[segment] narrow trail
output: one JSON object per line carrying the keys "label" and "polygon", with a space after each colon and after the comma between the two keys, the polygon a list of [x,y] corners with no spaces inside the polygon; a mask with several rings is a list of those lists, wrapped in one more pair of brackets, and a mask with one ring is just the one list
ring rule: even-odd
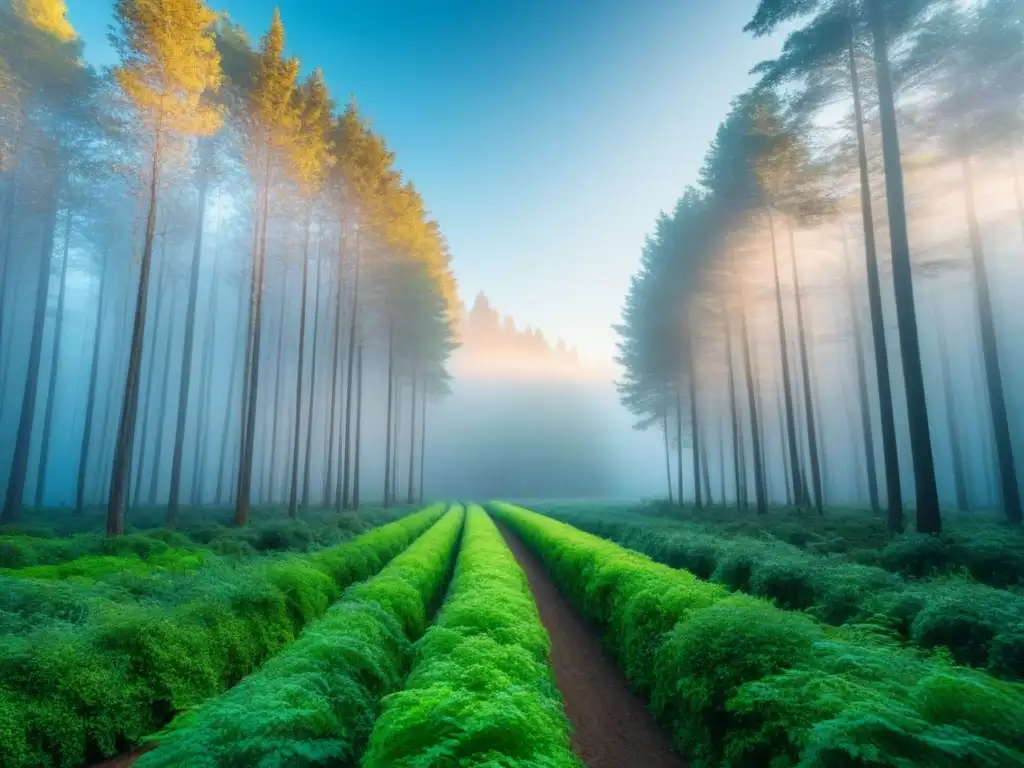
{"label": "narrow trail", "polygon": [[683,768],[685,762],[671,750],[671,739],[656,723],[641,699],[630,690],[624,677],[602,648],[596,632],[588,622],[558,591],[540,560],[513,534],[499,524],[502,535],[526,574],[537,605],[541,620],[550,637],[555,678],[565,702],[565,711],[573,727],[572,743],[574,749],[589,768]]}
{"label": "narrow trail", "polygon": [[157,747],[156,742],[148,742],[130,752],[120,755],[101,763],[94,764],[93,768],[128,768],[134,764],[143,754]]}

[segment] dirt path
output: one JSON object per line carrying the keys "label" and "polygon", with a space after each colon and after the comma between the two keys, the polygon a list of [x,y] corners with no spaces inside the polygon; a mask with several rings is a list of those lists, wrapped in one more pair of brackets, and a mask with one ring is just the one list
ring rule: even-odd
{"label": "dirt path", "polygon": [[542,621],[550,636],[555,679],[564,699],[566,713],[573,726],[572,746],[589,768],[682,768],[686,763],[671,751],[671,739],[655,722],[640,698],[631,692],[624,677],[601,647],[597,633],[589,623],[558,591],[540,560],[513,534],[499,525],[502,534],[528,578]]}
{"label": "dirt path", "polygon": [[131,752],[113,758],[105,762],[94,765],[93,768],[128,768],[134,764],[141,755],[155,748],[156,742],[148,742]]}

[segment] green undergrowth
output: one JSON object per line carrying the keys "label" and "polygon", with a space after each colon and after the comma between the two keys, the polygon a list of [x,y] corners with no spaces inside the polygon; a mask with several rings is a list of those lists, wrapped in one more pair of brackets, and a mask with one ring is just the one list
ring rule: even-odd
{"label": "green undergrowth", "polygon": [[119,752],[170,721],[174,715],[228,689],[295,637],[305,625],[321,615],[346,586],[375,574],[440,517],[445,506],[438,505],[373,530],[339,546],[304,555],[289,555],[231,563],[219,559],[191,574],[170,574],[133,581],[131,575],[99,581],[86,588],[73,582],[0,577],[0,664],[0,765],[10,768],[44,765],[75,766]]}
{"label": "green undergrowth", "polygon": [[543,560],[562,592],[600,626],[606,641],[632,685],[647,698],[656,717],[672,733],[676,746],[696,766],[844,767],[889,766],[939,768],[961,765],[1007,768],[1024,765],[1024,685],[1003,682],[981,672],[957,666],[942,656],[905,647],[877,626],[830,627],[802,613],[782,611],[764,600],[738,594],[552,519],[511,505],[494,503],[491,511],[517,532]]}
{"label": "green undergrowth", "polygon": [[0,577],[25,578],[49,580],[77,579],[86,582],[93,582],[117,574],[130,574],[136,576],[147,576],[155,570],[163,570],[175,573],[190,573],[201,567],[207,559],[207,553],[200,550],[167,548],[143,558],[137,556],[89,555],[53,565],[37,565],[16,569],[0,568]]}
{"label": "green undergrowth", "polygon": [[889,628],[905,640],[924,648],[947,647],[958,663],[987,669],[991,674],[1010,680],[1024,679],[1024,594],[982,585],[962,576],[945,576],[912,581],[878,567],[855,564],[833,557],[815,556],[781,541],[718,537],[697,526],[675,522],[662,522],[625,514],[553,508],[551,516],[646,555],[661,563],[684,569],[700,577],[739,591],[773,600],[780,608],[805,611],[821,621],[836,625],[868,622]]}
{"label": "green undergrowth", "polygon": [[550,647],[548,637],[541,623],[526,578],[492,522],[480,507],[470,506],[453,581],[438,618],[417,645],[415,665],[404,689],[385,698],[381,715],[373,729],[363,764],[366,768],[440,768],[444,766],[568,768],[583,768],[569,746],[569,727],[549,664]]}
{"label": "green undergrowth", "polygon": [[837,507],[827,509],[822,517],[812,510],[784,507],[771,508],[761,515],[731,507],[708,505],[701,508],[673,505],[662,501],[645,503],[627,502],[539,502],[529,508],[562,519],[563,514],[579,512],[615,517],[630,517],[637,521],[660,521],[698,526],[705,532],[721,538],[741,537],[782,541],[813,554],[830,556],[853,563],[877,566],[910,578],[955,574],[963,574],[976,581],[998,588],[1024,586],[1024,529],[1006,524],[993,510],[973,513],[944,511],[944,533],[938,536],[918,534],[912,530],[895,537],[888,533],[884,518],[869,511]]}
{"label": "green undergrowth", "polygon": [[143,755],[136,764],[140,768],[184,766],[356,766],[380,705],[381,697],[399,687],[410,665],[414,641],[419,638],[440,598],[450,569],[463,519],[463,509],[455,507],[373,578],[348,588],[341,597],[322,617],[308,626],[299,639],[229,691],[178,717],[157,739],[158,748]]}

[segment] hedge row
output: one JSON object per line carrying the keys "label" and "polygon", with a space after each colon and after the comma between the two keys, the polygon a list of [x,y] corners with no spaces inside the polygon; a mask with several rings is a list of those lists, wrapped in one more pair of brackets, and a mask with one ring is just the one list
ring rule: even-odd
{"label": "hedge row", "polygon": [[309,626],[297,641],[224,694],[177,718],[157,739],[158,748],[143,755],[136,764],[140,768],[241,765],[356,766],[383,697],[399,687],[409,667],[413,651],[412,643],[422,635],[433,608],[437,606],[454,558],[455,547],[463,520],[463,510],[457,506],[373,578],[349,588],[324,616]]}
{"label": "hedge row", "polygon": [[493,523],[479,506],[469,508],[462,545],[450,590],[438,618],[417,645],[415,665],[403,691],[385,697],[382,712],[372,732],[363,764],[364,768],[425,768],[429,766],[541,766],[548,768],[582,768],[570,747],[568,724],[549,664],[550,646],[525,577]]}
{"label": "hedge row", "polygon": [[[24,633],[0,638],[0,764],[8,768],[43,765],[74,766],[118,752],[170,721],[174,715],[229,688],[296,636],[303,626],[322,614],[345,586],[374,574],[440,518],[445,508],[440,504],[384,526],[337,547],[309,555],[285,557],[234,568],[223,566],[204,569],[188,578],[190,599],[175,607],[97,599],[87,621],[75,623],[54,618]],[[29,579],[0,579],[0,596],[8,586],[40,584],[72,605],[67,583],[36,582]]]}
{"label": "hedge row", "polygon": [[697,526],[559,508],[550,512],[552,517],[642,553],[666,565],[686,569],[697,576],[752,595],[772,599],[782,608],[806,611],[826,624],[869,623],[881,625],[923,648],[947,647],[958,663],[987,669],[990,673],[1007,680],[1024,679],[1024,595],[983,585],[955,576],[913,582],[882,569],[809,554],[783,542],[745,538],[723,539],[705,532]]}
{"label": "hedge row", "polygon": [[565,594],[599,624],[631,683],[649,698],[654,715],[672,732],[676,747],[698,766],[922,766],[940,768],[956,765],[1003,767],[1024,765],[1024,688],[899,645],[884,634],[865,628],[837,628],[823,625],[803,614],[783,611],[762,600],[728,591],[557,521],[517,507],[495,503],[491,509],[538,553]]}

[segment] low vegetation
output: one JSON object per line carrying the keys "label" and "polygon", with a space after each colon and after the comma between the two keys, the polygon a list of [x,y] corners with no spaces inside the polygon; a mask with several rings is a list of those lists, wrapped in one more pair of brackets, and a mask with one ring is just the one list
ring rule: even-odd
{"label": "low vegetation", "polygon": [[570,747],[567,722],[549,664],[550,646],[524,575],[494,525],[480,507],[469,508],[462,545],[451,587],[439,617],[417,646],[417,661],[403,691],[385,698],[382,714],[373,730],[363,765],[367,768],[410,768],[422,766],[533,766],[582,768]]}
{"label": "low vegetation", "polygon": [[287,555],[237,563],[216,558],[193,574],[157,573],[140,578],[127,573],[89,583],[0,576],[0,762],[6,768],[41,765],[74,766],[115,753],[170,721],[173,716],[226,690],[295,638],[305,625],[322,615],[346,586],[375,574],[441,517],[445,507],[439,504],[376,529],[339,546],[304,555]]}
{"label": "low vegetation", "polygon": [[649,698],[654,713],[672,734],[678,748],[697,766],[799,765],[1014,766],[1024,762],[1024,688],[954,664],[940,655],[905,648],[884,632],[869,626],[833,628],[801,613],[783,611],[761,599],[729,593],[727,589],[557,521],[517,507],[495,503],[491,509],[538,553],[565,595],[597,622],[631,683]]}
{"label": "low vegetation", "polygon": [[233,765],[356,766],[377,713],[382,696],[399,688],[410,665],[414,641],[421,636],[441,594],[450,569],[463,519],[463,509],[455,507],[372,579],[348,588],[326,614],[306,628],[298,640],[224,694],[177,718],[158,739],[160,746],[140,757],[138,768]]}

